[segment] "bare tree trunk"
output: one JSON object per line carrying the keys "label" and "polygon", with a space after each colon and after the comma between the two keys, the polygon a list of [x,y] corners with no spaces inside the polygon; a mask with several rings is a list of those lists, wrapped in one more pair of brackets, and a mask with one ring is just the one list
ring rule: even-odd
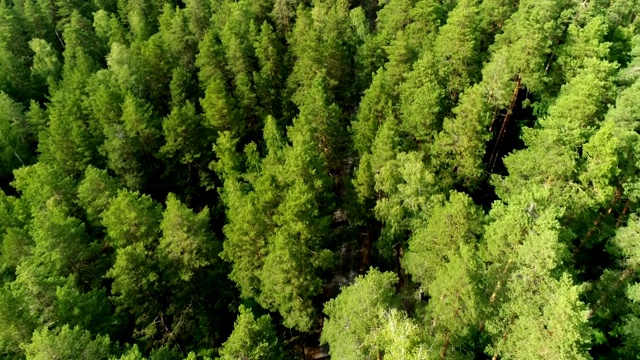
{"label": "bare tree trunk", "polygon": [[489,163],[490,163],[490,173],[492,173],[499,153],[498,149],[507,127],[510,117],[512,114],[519,92],[521,88],[521,79],[519,75],[516,78],[516,85],[514,89],[512,97],[509,108],[506,115],[501,127],[500,131],[496,139],[493,151],[492,152]]}
{"label": "bare tree trunk", "polygon": [[631,268],[626,268],[622,273],[616,282],[611,291],[609,291],[602,295],[596,303],[593,308],[590,309],[587,314],[587,319],[590,319],[608,299],[610,295],[618,291],[620,287],[624,284],[625,280],[635,273],[635,270]]}
{"label": "bare tree trunk", "polygon": [[492,119],[492,124],[489,129],[489,132],[492,132],[494,126],[496,125],[499,113],[500,113],[499,108],[497,108],[494,110],[493,121]]}
{"label": "bare tree trunk", "polygon": [[[595,232],[597,228],[604,218],[604,213],[601,212],[598,217],[594,222],[593,226],[589,229],[587,233],[574,252],[574,256],[580,253],[583,247]],[[622,195],[622,191],[619,186],[616,190],[614,198],[611,203],[609,208],[606,213],[608,216],[612,212],[614,207],[617,203]]]}
{"label": "bare tree trunk", "polygon": [[[505,277],[512,262],[512,259],[509,259],[503,270],[499,279],[489,300],[489,304],[492,305],[495,303],[498,293],[501,289],[503,284],[504,277]],[[485,318],[480,325],[479,330],[481,332],[483,332],[486,319]]]}
{"label": "bare tree trunk", "polygon": [[370,225],[367,225],[365,232],[362,237],[361,252],[361,262],[359,271],[362,275],[366,272],[370,264],[372,242],[371,241],[371,230]]}
{"label": "bare tree trunk", "polygon": [[446,354],[450,340],[450,333],[447,333],[443,347],[440,356],[441,359],[445,359],[446,355]]}
{"label": "bare tree trunk", "polygon": [[627,201],[623,210],[616,223],[616,228],[619,228],[624,220],[625,215],[626,215],[629,210],[630,201]]}
{"label": "bare tree trunk", "polygon": [[403,269],[402,270],[401,260],[403,256],[403,250],[402,245],[398,243],[396,246],[396,257],[397,273],[399,281],[398,282],[398,291],[400,292],[404,289],[406,282],[406,281]]}

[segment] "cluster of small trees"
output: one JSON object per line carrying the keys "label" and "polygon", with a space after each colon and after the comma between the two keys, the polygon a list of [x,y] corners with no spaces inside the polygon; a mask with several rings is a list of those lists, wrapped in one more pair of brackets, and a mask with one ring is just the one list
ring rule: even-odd
{"label": "cluster of small trees", "polygon": [[299,359],[301,345],[320,340],[335,359],[635,359],[640,351],[640,39],[640,1],[629,0],[0,0],[0,357],[8,359]]}

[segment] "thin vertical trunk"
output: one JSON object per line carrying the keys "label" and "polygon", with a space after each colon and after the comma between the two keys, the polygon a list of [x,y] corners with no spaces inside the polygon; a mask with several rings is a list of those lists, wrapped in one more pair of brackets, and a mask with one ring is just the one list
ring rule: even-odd
{"label": "thin vertical trunk", "polygon": [[624,220],[625,216],[628,212],[629,211],[630,201],[627,201],[623,210],[616,223],[616,228],[619,228]]}
{"label": "thin vertical trunk", "polygon": [[[600,224],[604,218],[605,214],[601,212],[598,217],[594,222],[593,226],[591,226],[587,233],[574,252],[574,255],[579,254],[583,247],[595,232]],[[609,208],[606,213],[606,215],[610,215],[613,210],[614,206],[616,205],[620,198],[622,194],[622,190],[619,186],[616,190],[614,198],[611,203]],[[625,213],[624,209],[622,213]]]}
{"label": "thin vertical trunk", "polygon": [[545,67],[545,74],[547,74],[550,68],[550,66],[555,55],[555,50],[554,50],[549,57],[548,61]]}
{"label": "thin vertical trunk", "polygon": [[635,270],[631,268],[626,268],[622,273],[611,290],[605,293],[599,298],[594,307],[589,310],[587,314],[587,319],[590,319],[600,308],[604,303],[608,300],[609,296],[618,291],[623,284],[624,284],[625,280],[635,273]]}
{"label": "thin vertical trunk", "polygon": [[445,359],[446,355],[446,354],[450,340],[450,333],[447,333],[443,347],[440,356],[441,359]]}
{"label": "thin vertical trunk", "polygon": [[367,270],[371,262],[370,257],[372,244],[371,239],[371,227],[368,223],[362,238],[361,253],[361,262],[359,272],[363,275]]}
{"label": "thin vertical trunk", "polygon": [[490,173],[492,173],[499,153],[499,146],[502,139],[506,130],[516,102],[519,92],[521,88],[521,79],[519,75],[516,78],[516,85],[514,89],[510,105],[495,142],[494,148],[491,155],[489,163],[490,165]]}
{"label": "thin vertical trunk", "polygon": [[304,343],[306,337],[302,335],[304,334],[301,332],[299,332],[298,339],[300,342],[301,358],[302,360],[306,360],[306,355]]}
{"label": "thin vertical trunk", "polygon": [[489,132],[492,132],[493,130],[493,128],[496,124],[500,113],[499,108],[496,108],[494,112],[492,123],[489,129]]}
{"label": "thin vertical trunk", "polygon": [[[445,339],[442,350],[440,355],[441,359],[445,359],[448,348],[450,344],[451,331],[449,330],[448,329]],[[458,318],[460,312],[460,308],[456,308],[455,311],[454,315],[454,319]],[[459,300],[460,298],[459,290],[456,295],[456,296]]]}
{"label": "thin vertical trunk", "polygon": [[402,245],[398,243],[396,246],[396,257],[397,273],[399,281],[398,282],[398,291],[400,292],[404,289],[406,281],[402,267],[401,262],[401,260],[403,256],[403,250]]}
{"label": "thin vertical trunk", "polygon": [[[513,259],[509,259],[502,272],[500,278],[497,283],[491,296],[490,295],[489,304],[490,306],[494,304],[497,298],[498,293],[501,289],[503,285],[504,278],[506,275],[509,269]],[[484,320],[483,320],[479,327],[479,332],[483,332],[486,319]]]}
{"label": "thin vertical trunk", "polygon": [[515,318],[512,318],[509,323],[509,324],[505,330],[505,332],[504,334],[501,338],[497,348],[492,358],[492,360],[497,360],[499,355],[499,351],[498,349],[502,343],[503,343],[507,340],[508,336],[508,330],[515,320]]}

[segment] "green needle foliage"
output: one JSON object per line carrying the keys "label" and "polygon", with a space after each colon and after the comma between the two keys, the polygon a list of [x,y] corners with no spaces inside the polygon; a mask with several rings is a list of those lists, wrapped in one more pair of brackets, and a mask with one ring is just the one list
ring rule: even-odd
{"label": "green needle foliage", "polygon": [[631,0],[0,0],[0,359],[100,359],[117,360],[292,359],[324,356],[345,360],[519,359],[636,359],[640,350],[640,65],[640,2]]}

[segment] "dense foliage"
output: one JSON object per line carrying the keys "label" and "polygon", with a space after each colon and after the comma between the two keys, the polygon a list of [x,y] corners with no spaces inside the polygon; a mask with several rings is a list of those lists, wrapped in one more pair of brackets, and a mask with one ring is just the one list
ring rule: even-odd
{"label": "dense foliage", "polygon": [[333,359],[572,359],[638,359],[640,347],[640,0],[0,0],[0,358],[106,360],[291,359],[327,349]]}

